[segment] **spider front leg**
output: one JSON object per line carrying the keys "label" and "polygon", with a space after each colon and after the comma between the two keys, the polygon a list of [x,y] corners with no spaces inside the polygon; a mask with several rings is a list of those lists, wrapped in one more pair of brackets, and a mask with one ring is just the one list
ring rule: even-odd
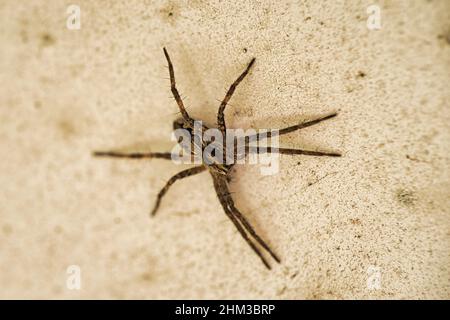
{"label": "spider front leg", "polygon": [[154,216],[159,207],[161,201],[163,197],[166,193],[172,184],[181,179],[197,174],[207,169],[206,168],[206,167],[202,165],[203,166],[199,166],[184,170],[171,177],[164,187],[161,190],[158,194],[156,202],[154,207],[151,213],[152,216]]}
{"label": "spider front leg", "polygon": [[194,121],[188,114],[184,106],[184,104],[178,91],[176,87],[176,85],[174,71],[173,65],[170,58],[168,53],[165,47],[163,48],[164,54],[168,63],[170,78],[171,87],[171,91],[177,103],[183,118],[185,122],[186,122],[192,127],[193,127]]}
{"label": "spider front leg", "polygon": [[219,107],[218,114],[218,126],[222,133],[225,134],[226,126],[224,116],[224,111],[226,106],[228,102],[231,98],[236,88],[239,84],[245,77],[248,73],[255,61],[254,57],[250,62],[247,67],[244,71],[235,81],[230,87],[221,103]]}

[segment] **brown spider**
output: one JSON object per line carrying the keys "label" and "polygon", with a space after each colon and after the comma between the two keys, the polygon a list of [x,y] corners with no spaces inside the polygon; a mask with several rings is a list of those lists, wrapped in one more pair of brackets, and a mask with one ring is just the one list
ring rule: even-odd
{"label": "brown spider", "polygon": [[[236,208],[228,187],[230,171],[234,164],[207,163],[203,162],[202,164],[180,172],[173,176],[169,180],[159,193],[155,204],[151,214],[154,216],[159,207],[161,200],[172,184],[179,180],[202,172],[208,170],[212,177],[215,191],[222,206],[228,218],[232,221],[239,232],[244,239],[253,250],[260,258],[265,266],[270,270],[271,267],[257,245],[265,249],[276,262],[280,263],[280,259],[261,238],[255,231],[243,214]],[[183,128],[192,133],[195,119],[191,118],[186,110],[176,86],[173,66],[167,50],[163,48],[164,54],[167,60],[169,69],[170,77],[171,90],[183,118],[175,120],[173,124],[174,129]],[[224,116],[224,111],[227,104],[238,85],[248,73],[255,61],[254,57],[250,62],[245,70],[230,87],[219,107],[217,119],[220,132],[225,135],[227,131]],[[98,151],[93,153],[94,156],[140,159],[145,158],[155,158],[171,160],[173,155],[169,152],[129,153],[124,153],[112,151]],[[263,153],[263,152],[296,155],[328,156],[337,157],[341,155],[337,153],[329,153],[296,149],[280,148],[273,148],[269,147],[264,149],[248,147],[246,139],[246,148],[252,152]],[[279,130],[277,134],[282,135],[307,127],[311,126],[325,120],[335,117],[338,113],[334,113],[309,121]],[[253,136],[257,140],[267,138],[258,134]],[[209,128],[203,125],[202,132]],[[202,152],[205,146],[203,144],[201,148]],[[237,155],[233,154],[235,160]],[[224,147],[224,155],[226,151]]]}

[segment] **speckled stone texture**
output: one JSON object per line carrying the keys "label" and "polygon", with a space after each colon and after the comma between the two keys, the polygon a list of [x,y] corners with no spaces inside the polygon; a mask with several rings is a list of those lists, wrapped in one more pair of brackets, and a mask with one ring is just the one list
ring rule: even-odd
{"label": "speckled stone texture", "polygon": [[[450,298],[450,163],[449,159],[450,87],[450,2],[446,0],[376,1],[381,10],[381,30],[368,30],[366,8],[375,1],[71,1],[81,8],[81,30],[66,29],[68,1],[4,1],[0,2],[0,298],[189,298],[311,299]],[[165,198],[155,219],[148,216],[160,187],[182,167],[165,160],[116,160],[91,158],[92,149],[114,149],[164,151],[172,149],[171,128],[178,110],[171,97],[163,45],[169,50],[175,67],[178,85],[191,115],[215,124],[215,112],[228,87],[253,56],[257,63],[236,92],[225,114],[230,128],[279,128],[339,109],[339,117],[281,138],[282,146],[341,151],[343,158],[326,158],[281,156],[279,174],[262,177],[258,166],[237,166],[231,188],[237,205],[280,256],[283,263],[267,271],[224,214],[214,192],[211,178],[206,172],[175,184]],[[81,267],[81,291],[66,288],[67,268],[72,264]]]}

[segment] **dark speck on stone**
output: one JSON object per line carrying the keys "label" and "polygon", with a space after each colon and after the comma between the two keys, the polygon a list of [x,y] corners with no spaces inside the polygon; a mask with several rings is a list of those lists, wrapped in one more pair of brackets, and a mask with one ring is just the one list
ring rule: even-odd
{"label": "dark speck on stone", "polygon": [[48,33],[45,33],[41,35],[41,45],[45,47],[50,46],[54,44],[56,40],[55,39],[52,35]]}

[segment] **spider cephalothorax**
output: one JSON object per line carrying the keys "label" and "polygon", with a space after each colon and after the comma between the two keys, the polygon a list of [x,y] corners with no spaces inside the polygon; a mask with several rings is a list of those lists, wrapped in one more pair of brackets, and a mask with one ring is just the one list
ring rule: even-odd
{"label": "spider cephalothorax", "polygon": [[[208,170],[211,175],[216,193],[225,213],[235,226],[245,240],[260,258],[265,266],[269,269],[271,268],[260,248],[264,249],[278,264],[280,260],[277,256],[255,231],[248,221],[236,207],[230,193],[228,185],[230,181],[231,168],[234,164],[221,163],[215,159],[205,159],[201,164],[182,171],[173,176],[169,180],[159,193],[155,204],[151,214],[154,216],[159,207],[161,200],[173,183],[183,178]],[[190,142],[191,147],[190,152],[194,153],[194,150],[204,151],[205,145],[203,142],[195,148],[194,133],[195,120],[191,118],[185,108],[176,86],[173,66],[167,50],[163,48],[164,54],[167,60],[169,69],[171,88],[172,93],[177,103],[182,117],[173,122],[173,130],[183,129],[188,131],[192,138]],[[226,135],[226,127],[224,115],[225,107],[232,96],[236,88],[248,73],[255,61],[254,57],[243,72],[230,87],[220,105],[217,116],[218,128],[224,138]],[[262,149],[255,147],[245,145],[246,152],[263,153],[275,153],[295,155],[328,156],[336,157],[341,155],[338,153],[330,153],[297,149],[279,148],[272,148],[270,147]],[[144,158],[157,158],[171,160],[173,155],[169,152],[129,153],[124,153],[112,151],[98,151],[93,153],[96,156],[139,159]],[[337,113],[333,113],[322,117],[295,125],[276,131],[278,135],[283,135],[318,123],[325,120],[335,117]],[[258,141],[267,137],[258,135],[251,136],[254,140]],[[202,124],[201,131],[201,135],[210,128]],[[227,151],[224,142],[222,149],[225,155]],[[233,157],[238,156],[233,153]]]}

